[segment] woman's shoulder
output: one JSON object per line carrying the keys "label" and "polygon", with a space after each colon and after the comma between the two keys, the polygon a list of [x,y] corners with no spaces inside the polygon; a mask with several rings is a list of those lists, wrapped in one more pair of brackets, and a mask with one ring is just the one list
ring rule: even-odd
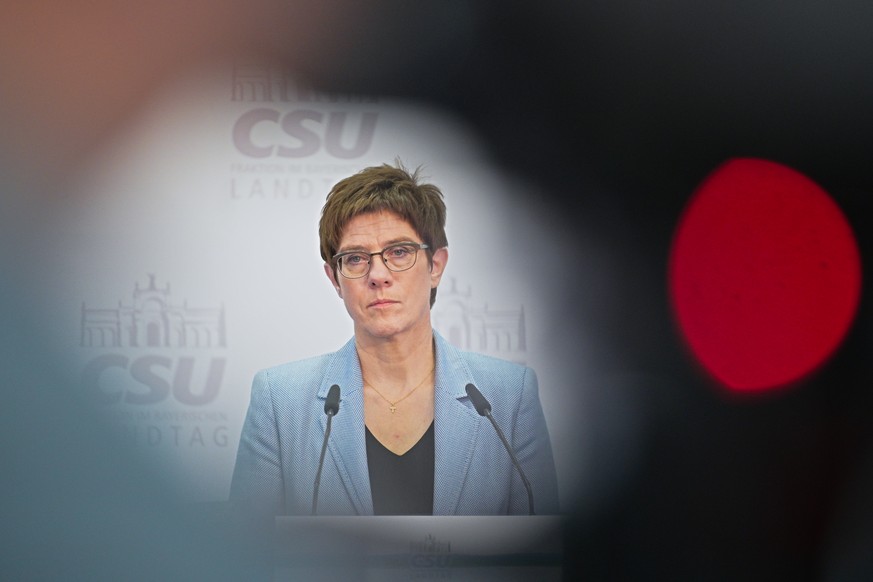
{"label": "woman's shoulder", "polygon": [[474,378],[484,378],[495,377],[506,378],[510,377],[522,379],[526,376],[534,376],[533,370],[524,364],[477,352],[467,351],[450,344],[440,334],[436,334],[439,350],[444,351],[447,361],[459,360]]}
{"label": "woman's shoulder", "polygon": [[485,371],[491,373],[514,375],[523,375],[531,369],[523,364],[476,352],[457,350],[458,355],[465,361],[472,371]]}
{"label": "woman's shoulder", "polygon": [[329,353],[272,366],[258,371],[255,375],[253,383],[253,391],[263,390],[283,400],[299,397],[310,397],[315,394],[335,353]]}
{"label": "woman's shoulder", "polygon": [[316,374],[324,370],[330,360],[335,354],[335,352],[305,358],[280,364],[263,369],[258,372],[259,375],[264,375],[273,378],[296,377]]}

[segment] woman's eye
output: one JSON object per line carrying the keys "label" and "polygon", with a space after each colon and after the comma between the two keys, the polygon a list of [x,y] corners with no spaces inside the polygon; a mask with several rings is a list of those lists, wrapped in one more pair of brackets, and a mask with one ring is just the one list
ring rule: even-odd
{"label": "woman's eye", "polygon": [[361,262],[366,262],[366,258],[363,255],[356,254],[352,255],[347,255],[344,259],[347,265],[357,265],[363,263]]}

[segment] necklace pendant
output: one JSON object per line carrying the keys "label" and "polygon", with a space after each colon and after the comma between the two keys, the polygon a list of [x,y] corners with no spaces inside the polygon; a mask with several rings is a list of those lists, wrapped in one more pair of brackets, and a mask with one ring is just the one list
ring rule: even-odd
{"label": "necklace pendant", "polygon": [[390,407],[390,411],[393,415],[394,414],[396,410],[396,406],[392,404]]}

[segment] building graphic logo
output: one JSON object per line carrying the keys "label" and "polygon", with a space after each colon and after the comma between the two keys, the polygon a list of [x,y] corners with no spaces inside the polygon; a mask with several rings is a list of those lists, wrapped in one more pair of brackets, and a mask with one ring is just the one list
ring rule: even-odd
{"label": "building graphic logo", "polygon": [[409,542],[409,566],[411,570],[412,578],[419,579],[444,578],[451,574],[452,556],[451,542],[440,540],[431,534],[427,534],[423,540]]}
{"label": "building graphic logo", "polygon": [[461,349],[483,353],[522,364],[526,364],[527,354],[524,306],[515,309],[490,309],[487,305],[474,302],[470,286],[464,291],[459,290],[456,279],[452,278],[448,287],[441,286],[432,316],[434,327],[452,344]]}
{"label": "building graphic logo", "polygon": [[113,348],[127,347],[172,348],[226,348],[225,315],[223,306],[209,308],[189,307],[186,302],[180,306],[172,304],[170,285],[166,284],[162,289],[157,287],[154,275],[150,273],[148,287],[142,288],[136,282],[131,303],[125,306],[120,300],[117,307],[107,308],[89,308],[82,302],[81,346],[86,347]]}
{"label": "building graphic logo", "polygon": [[239,61],[233,64],[231,72],[231,100],[235,102],[262,103],[348,103],[369,104],[378,102],[378,98],[373,95],[350,93],[325,92],[317,90],[311,86],[294,79],[288,72],[280,68],[260,63]]}
{"label": "building graphic logo", "polygon": [[[233,64],[232,75],[232,101],[253,102],[271,102],[275,99],[274,94],[281,100],[290,100],[287,93],[292,81],[286,76],[279,75],[268,65],[261,63],[246,63],[238,62]],[[275,94],[277,90],[281,92],[281,97]]]}
{"label": "building graphic logo", "polygon": [[96,401],[110,407],[111,416],[135,443],[152,447],[161,446],[227,446],[227,413],[210,409],[220,395],[227,359],[222,353],[227,346],[225,310],[223,305],[204,307],[174,300],[169,282],[160,286],[152,273],[144,286],[136,281],[130,300],[119,300],[115,307],[92,307],[83,302],[81,308],[80,346],[89,356],[81,373],[82,389]]}

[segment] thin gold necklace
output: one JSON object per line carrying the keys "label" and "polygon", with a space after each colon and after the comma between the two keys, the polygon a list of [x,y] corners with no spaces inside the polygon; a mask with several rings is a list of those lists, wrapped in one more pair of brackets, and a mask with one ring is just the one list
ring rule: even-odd
{"label": "thin gold necklace", "polygon": [[400,399],[393,402],[386,397],[373,385],[364,380],[364,385],[371,388],[384,400],[390,404],[389,408],[391,413],[394,414],[397,408],[396,405],[406,399],[427,381],[431,376],[435,369],[435,366],[425,377],[421,382]]}

